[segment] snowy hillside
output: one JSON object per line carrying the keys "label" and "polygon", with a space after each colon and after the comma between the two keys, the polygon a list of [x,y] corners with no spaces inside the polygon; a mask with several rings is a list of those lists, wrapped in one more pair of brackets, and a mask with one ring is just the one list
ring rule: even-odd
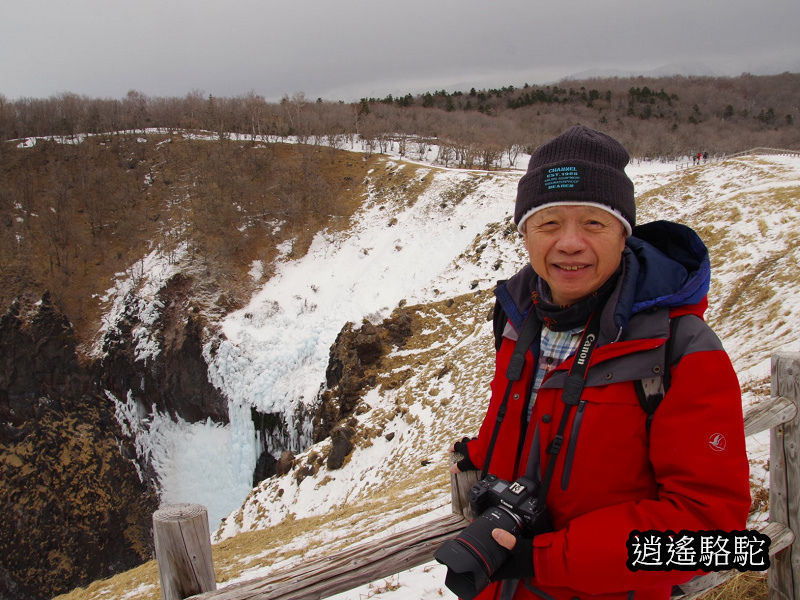
{"label": "snowy hillside", "polygon": [[[230,399],[231,426],[162,424],[150,428],[150,448],[164,480],[164,502],[196,502],[208,506],[213,529],[225,517],[213,540],[219,586],[264,575],[302,559],[396,531],[449,510],[448,446],[459,437],[476,432],[482,418],[492,370],[491,327],[486,317],[493,303],[491,290],[497,279],[507,278],[523,265],[526,257],[510,219],[519,171],[485,173],[446,170],[389,156],[385,163],[386,170],[407,172],[422,192],[412,201],[400,190],[395,198],[370,194],[346,235],[319,234],[307,255],[298,260],[282,259],[274,275],[242,310],[228,315],[221,327],[225,335],[206,349],[213,381]],[[763,156],[739,158],[678,171],[675,164],[634,162],[627,169],[636,187],[640,223],[662,218],[679,221],[697,229],[710,248],[712,260],[712,284],[708,317],[734,361],[749,404],[768,392],[769,357],[776,350],[800,351],[800,284],[796,276],[800,252],[800,157]],[[365,390],[353,424],[357,432],[355,450],[341,469],[329,471],[324,461],[331,441],[307,447],[311,435],[306,426],[290,442],[300,453],[290,473],[270,478],[251,491],[251,477],[258,450],[249,416],[251,407],[293,418],[299,404],[312,402],[324,384],[330,348],[346,321],[380,323],[400,305],[413,314],[413,337],[384,358],[374,373],[375,385]],[[390,598],[452,598],[439,565],[431,564],[335,597],[339,600],[369,597],[379,592]],[[109,597],[148,598],[157,596],[150,568],[118,583]],[[754,479],[761,483],[768,436],[750,440]]]}

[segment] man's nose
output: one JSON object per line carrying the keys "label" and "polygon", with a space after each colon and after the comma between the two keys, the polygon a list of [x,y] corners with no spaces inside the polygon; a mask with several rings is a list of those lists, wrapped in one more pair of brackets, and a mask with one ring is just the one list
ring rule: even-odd
{"label": "man's nose", "polygon": [[574,253],[583,250],[586,246],[585,238],[581,229],[576,224],[568,224],[563,227],[556,246],[558,250],[568,253]]}

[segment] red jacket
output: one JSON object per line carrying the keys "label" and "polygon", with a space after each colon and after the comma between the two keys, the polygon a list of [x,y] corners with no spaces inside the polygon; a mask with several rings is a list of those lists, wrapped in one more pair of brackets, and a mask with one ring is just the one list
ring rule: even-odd
{"label": "red jacket", "polygon": [[[622,280],[603,312],[603,328],[591,359],[581,403],[571,411],[546,503],[553,515],[554,531],[534,538],[534,578],[520,583],[513,598],[668,598],[673,586],[687,581],[699,573],[680,571],[630,571],[626,566],[630,531],[744,530],[750,506],[748,458],[746,452],[740,390],[736,374],[717,337],[703,321],[708,274],[700,273],[705,267],[690,262],[689,279],[681,277],[673,292],[653,298],[643,291],[650,275],[641,271],[651,249],[633,240],[624,256]],[[560,400],[565,377],[574,359],[569,358],[543,380],[529,421],[525,418],[535,365],[535,348],[529,350],[522,378],[514,384],[487,472],[512,481],[525,473],[529,451],[540,462],[539,477],[543,475],[549,456],[546,449],[557,429],[565,405]],[[532,270],[528,267],[496,292],[512,324],[498,351],[490,403],[478,437],[467,445],[470,462],[482,469],[507,383],[505,372],[521,322]],[[662,372],[671,368],[671,385],[656,412],[649,433],[634,383]],[[664,353],[671,317],[688,314],[679,320],[669,360]],[[499,598],[499,585],[492,585],[479,598]],[[658,268],[659,278],[668,272]]]}

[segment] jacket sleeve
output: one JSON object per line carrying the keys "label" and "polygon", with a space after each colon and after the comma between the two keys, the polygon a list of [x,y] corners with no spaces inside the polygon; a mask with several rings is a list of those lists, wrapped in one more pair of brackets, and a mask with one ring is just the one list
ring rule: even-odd
{"label": "jacket sleeve", "polygon": [[612,504],[574,518],[562,529],[535,537],[534,543],[534,563],[537,582],[544,586],[565,587],[596,594],[672,586],[686,581],[698,573],[682,571],[632,571],[627,568],[628,552],[626,544],[632,531],[735,531],[745,529],[750,506],[749,465],[746,451],[739,384],[727,354],[721,350],[687,353],[673,369],[671,386],[655,414],[649,438],[649,456],[656,485],[656,498]]}

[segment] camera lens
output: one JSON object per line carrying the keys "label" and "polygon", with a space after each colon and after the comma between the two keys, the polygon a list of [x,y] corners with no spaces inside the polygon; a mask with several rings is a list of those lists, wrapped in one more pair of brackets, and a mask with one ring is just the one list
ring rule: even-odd
{"label": "camera lens", "polygon": [[509,551],[497,543],[491,535],[492,530],[496,528],[504,529],[516,536],[520,531],[520,521],[517,517],[502,507],[490,507],[455,538],[442,545],[434,555],[435,559],[449,568],[445,580],[446,586],[460,598],[464,600],[470,600],[479,594],[490,582],[490,577],[507,558]]}

